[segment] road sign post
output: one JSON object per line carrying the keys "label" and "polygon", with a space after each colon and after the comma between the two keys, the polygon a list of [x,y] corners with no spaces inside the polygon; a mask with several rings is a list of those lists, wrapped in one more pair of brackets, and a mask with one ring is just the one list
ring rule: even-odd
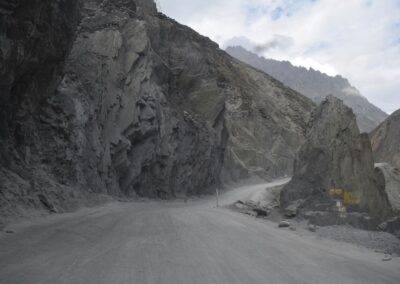
{"label": "road sign post", "polygon": [[219,205],[219,195],[218,188],[215,188],[216,192],[216,206],[218,209]]}

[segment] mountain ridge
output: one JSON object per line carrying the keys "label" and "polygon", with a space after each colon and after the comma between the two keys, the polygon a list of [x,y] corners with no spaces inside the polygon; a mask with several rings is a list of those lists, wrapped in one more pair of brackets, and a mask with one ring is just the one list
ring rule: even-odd
{"label": "mountain ridge", "polygon": [[360,93],[357,89],[350,85],[349,80],[339,75],[333,77],[316,70],[293,66],[289,61],[279,61],[265,58],[249,51],[240,46],[226,47],[226,51],[232,56],[260,70],[269,74],[285,84],[287,86],[308,97],[318,104],[324,100],[326,96],[331,94],[343,100],[345,104],[352,108],[356,115],[359,127],[362,132],[370,132],[384,120],[388,115],[384,112],[372,104],[364,97]]}

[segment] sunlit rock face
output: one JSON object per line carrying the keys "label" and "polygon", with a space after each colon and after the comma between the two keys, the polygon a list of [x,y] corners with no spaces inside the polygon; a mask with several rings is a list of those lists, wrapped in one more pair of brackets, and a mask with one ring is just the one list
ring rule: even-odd
{"label": "sunlit rock face", "polygon": [[[46,209],[45,203],[50,203],[58,211],[70,210],[82,205],[96,202],[103,196],[144,196],[158,198],[171,198],[183,195],[210,193],[223,183],[256,176],[268,179],[291,174],[295,152],[304,140],[305,129],[313,104],[310,100],[287,88],[278,81],[235,60],[219,49],[215,43],[159,13],[153,1],[137,0],[104,1],[88,0],[79,2],[60,1],[56,3],[33,1],[27,10],[12,10],[14,6],[5,12],[17,17],[10,25],[10,31],[0,31],[11,46],[23,46],[26,51],[1,57],[7,62],[2,73],[1,86],[9,92],[2,96],[1,146],[0,197],[2,215],[23,214],[25,209]],[[37,13],[38,8],[44,18],[25,29],[25,17],[34,17]],[[22,30],[18,38],[11,37],[11,30]],[[38,34],[30,33],[40,29]]]}
{"label": "sunlit rock face", "polygon": [[389,214],[387,197],[384,192],[384,185],[379,182],[375,171],[370,142],[367,134],[360,134],[355,117],[351,109],[345,106],[342,101],[330,95],[313,113],[310,123],[305,143],[301,148],[295,161],[294,176],[292,180],[283,190],[281,196],[281,203],[284,208],[297,200],[302,200],[301,207],[305,210],[317,210],[328,211],[336,206],[335,190],[337,190],[341,202],[346,206],[348,211],[355,211],[366,212],[377,218],[383,218]]}

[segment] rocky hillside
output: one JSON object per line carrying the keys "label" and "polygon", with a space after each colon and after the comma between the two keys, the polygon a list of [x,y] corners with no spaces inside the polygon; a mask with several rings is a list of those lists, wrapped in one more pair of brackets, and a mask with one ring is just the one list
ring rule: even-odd
{"label": "rocky hillside", "polygon": [[[351,109],[345,106],[342,101],[329,95],[313,113],[305,143],[301,148],[295,161],[294,176],[290,183],[283,190],[281,196],[281,203],[284,208],[297,203],[302,210],[333,212],[339,210],[366,212],[379,219],[387,217],[391,213],[385,189],[384,181],[379,182],[374,166],[371,145],[367,134],[360,134],[356,123],[356,119]],[[338,208],[337,201],[341,202]]]}
{"label": "rocky hillside", "polygon": [[92,201],[102,195],[168,198],[189,194],[207,193],[223,183],[257,175],[265,179],[291,174],[295,152],[304,140],[305,128],[314,103],[269,76],[233,59],[207,38],[157,12],[154,2],[147,0],[102,1],[98,0],[45,2],[21,0],[16,1],[0,1],[1,24],[0,59],[1,72],[0,179],[0,215],[7,218],[34,209],[57,211],[69,210]]}
{"label": "rocky hillside", "polygon": [[368,102],[366,98],[361,95],[357,89],[350,85],[347,79],[340,76],[332,77],[315,70],[301,67],[295,67],[289,62],[266,59],[246,50],[241,47],[237,46],[235,47],[228,47],[226,51],[234,57],[252,66],[269,74],[291,88],[311,98],[314,102],[319,103],[324,100],[327,95],[331,94],[341,99],[347,106],[351,107],[356,115],[359,128],[363,132],[369,132],[381,123],[387,116],[387,114],[375,106]]}
{"label": "rocky hillside", "polygon": [[400,169],[400,109],[394,113],[380,125],[374,130],[370,134],[375,161],[379,163],[385,162],[390,164]]}

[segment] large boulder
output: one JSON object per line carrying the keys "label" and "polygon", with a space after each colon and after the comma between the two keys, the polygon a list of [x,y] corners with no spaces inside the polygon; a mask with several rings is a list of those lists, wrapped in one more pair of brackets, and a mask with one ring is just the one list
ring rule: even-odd
{"label": "large boulder", "polygon": [[304,210],[327,211],[359,211],[369,213],[372,217],[383,218],[388,215],[388,202],[384,192],[383,185],[378,181],[374,166],[371,147],[368,136],[359,132],[355,116],[350,108],[344,105],[342,101],[329,95],[313,113],[309,126],[306,141],[300,150],[295,160],[294,175],[290,183],[285,186],[281,194],[281,205],[285,208],[295,201],[302,200],[300,207]]}

